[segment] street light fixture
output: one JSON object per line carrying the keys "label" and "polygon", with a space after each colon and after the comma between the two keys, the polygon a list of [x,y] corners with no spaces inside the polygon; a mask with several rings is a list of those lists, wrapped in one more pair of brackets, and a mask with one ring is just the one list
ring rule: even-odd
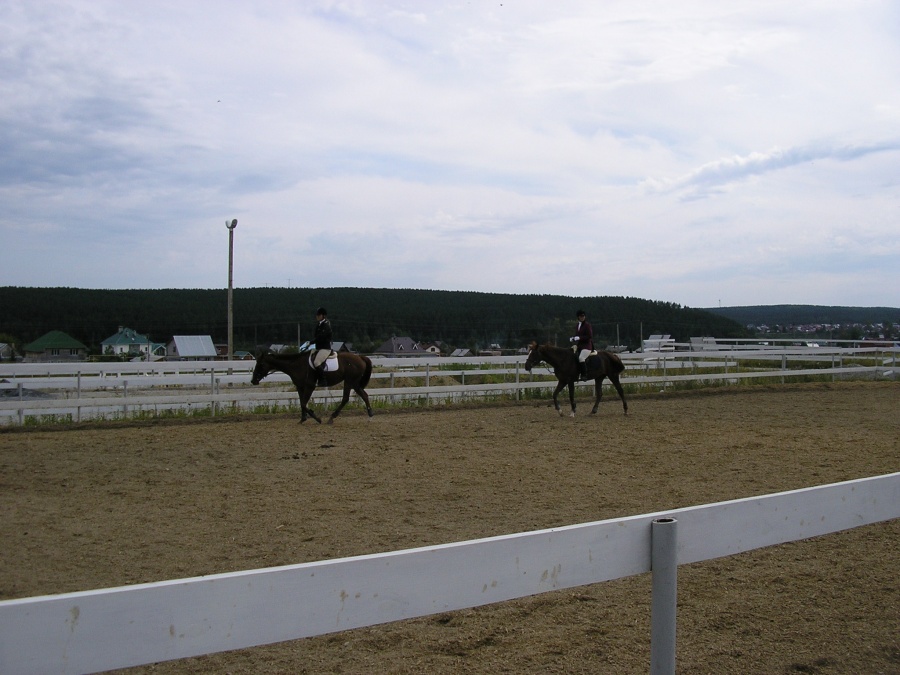
{"label": "street light fixture", "polygon": [[234,230],[237,225],[237,218],[230,221],[226,221],[226,226],[229,231],[229,256],[228,279],[228,302],[227,313],[228,311],[227,324],[228,339],[227,346],[227,358],[229,361],[233,359],[233,242]]}

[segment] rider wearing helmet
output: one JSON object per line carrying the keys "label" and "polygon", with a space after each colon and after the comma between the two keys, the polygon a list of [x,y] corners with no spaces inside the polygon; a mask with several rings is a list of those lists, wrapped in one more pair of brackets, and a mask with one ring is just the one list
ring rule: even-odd
{"label": "rider wearing helmet", "polygon": [[587,320],[584,310],[580,309],[576,312],[577,322],[576,335],[570,338],[570,342],[575,346],[575,352],[577,356],[580,376],[582,380],[587,380],[586,365],[586,359],[593,350],[593,334],[591,325]]}
{"label": "rider wearing helmet", "polygon": [[315,328],[314,339],[316,352],[313,361],[317,376],[317,382],[318,386],[325,386],[325,363],[332,350],[331,340],[332,338],[332,329],[329,321],[327,317],[327,310],[323,307],[316,309],[316,318],[317,324]]}

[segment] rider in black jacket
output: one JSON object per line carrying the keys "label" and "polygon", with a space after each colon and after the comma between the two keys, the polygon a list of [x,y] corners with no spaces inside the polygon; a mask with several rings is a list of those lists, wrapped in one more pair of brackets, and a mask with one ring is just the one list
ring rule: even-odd
{"label": "rider in black jacket", "polygon": [[314,339],[316,351],[313,362],[317,375],[318,385],[323,386],[326,384],[325,379],[325,373],[324,369],[326,360],[331,352],[332,346],[331,342],[332,338],[332,330],[330,322],[327,317],[327,311],[323,306],[316,310],[316,316],[317,324],[315,328]]}

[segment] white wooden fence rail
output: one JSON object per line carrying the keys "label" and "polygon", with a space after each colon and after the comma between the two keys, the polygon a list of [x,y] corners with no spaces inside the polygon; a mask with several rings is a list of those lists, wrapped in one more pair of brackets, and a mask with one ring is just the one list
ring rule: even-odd
{"label": "white wooden fence rail", "polygon": [[[288,376],[273,372],[260,389],[248,385],[254,361],[213,362],[37,364],[0,364],[0,388],[7,395],[0,397],[0,423],[23,423],[28,415],[70,415],[77,421],[92,417],[177,409],[208,409],[214,414],[227,406],[247,410],[262,404],[288,405],[297,402],[294,390],[273,391],[271,383],[289,384]],[[626,385],[666,387],[678,382],[729,383],[747,380],[811,376],[896,378],[896,349],[797,349],[714,352],[681,352],[630,354],[622,355],[627,367],[621,381]],[[390,379],[388,385],[368,388],[370,398],[392,402],[421,399],[431,401],[502,395],[519,396],[529,389],[550,389],[556,382],[545,366],[537,366],[532,375],[524,373],[524,356],[450,358],[440,357],[376,358],[373,379]],[[339,399],[340,387],[317,390],[312,397],[315,404]],[[458,384],[432,386],[430,380],[437,377],[460,379]],[[843,365],[843,358],[864,358],[875,365]],[[473,377],[503,378],[492,384],[470,384]],[[416,379],[415,386],[393,386],[397,378]],[[736,368],[740,361],[754,364],[752,371]],[[50,391],[46,398],[30,397],[31,392]],[[576,385],[585,393],[594,386],[589,382]],[[822,367],[807,367],[818,361]],[[707,372],[712,367],[724,372]],[[186,387],[194,391],[178,391]]]}
{"label": "white wooden fence rail", "polygon": [[719,503],[551,529],[386,553],[106,589],[0,601],[0,672],[18,674],[87,673],[279,642],[477,606],[649,572],[651,568],[651,525],[660,518],[678,522],[677,564],[688,564],[900,517],[900,472],[887,475]]}

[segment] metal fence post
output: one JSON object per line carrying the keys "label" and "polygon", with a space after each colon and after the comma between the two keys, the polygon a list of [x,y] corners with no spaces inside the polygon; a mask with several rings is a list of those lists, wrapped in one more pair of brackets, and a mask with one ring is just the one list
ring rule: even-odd
{"label": "metal fence post", "polygon": [[652,582],[651,617],[651,675],[675,675],[676,614],[677,604],[677,520],[673,518],[659,518],[651,522],[651,560]]}

